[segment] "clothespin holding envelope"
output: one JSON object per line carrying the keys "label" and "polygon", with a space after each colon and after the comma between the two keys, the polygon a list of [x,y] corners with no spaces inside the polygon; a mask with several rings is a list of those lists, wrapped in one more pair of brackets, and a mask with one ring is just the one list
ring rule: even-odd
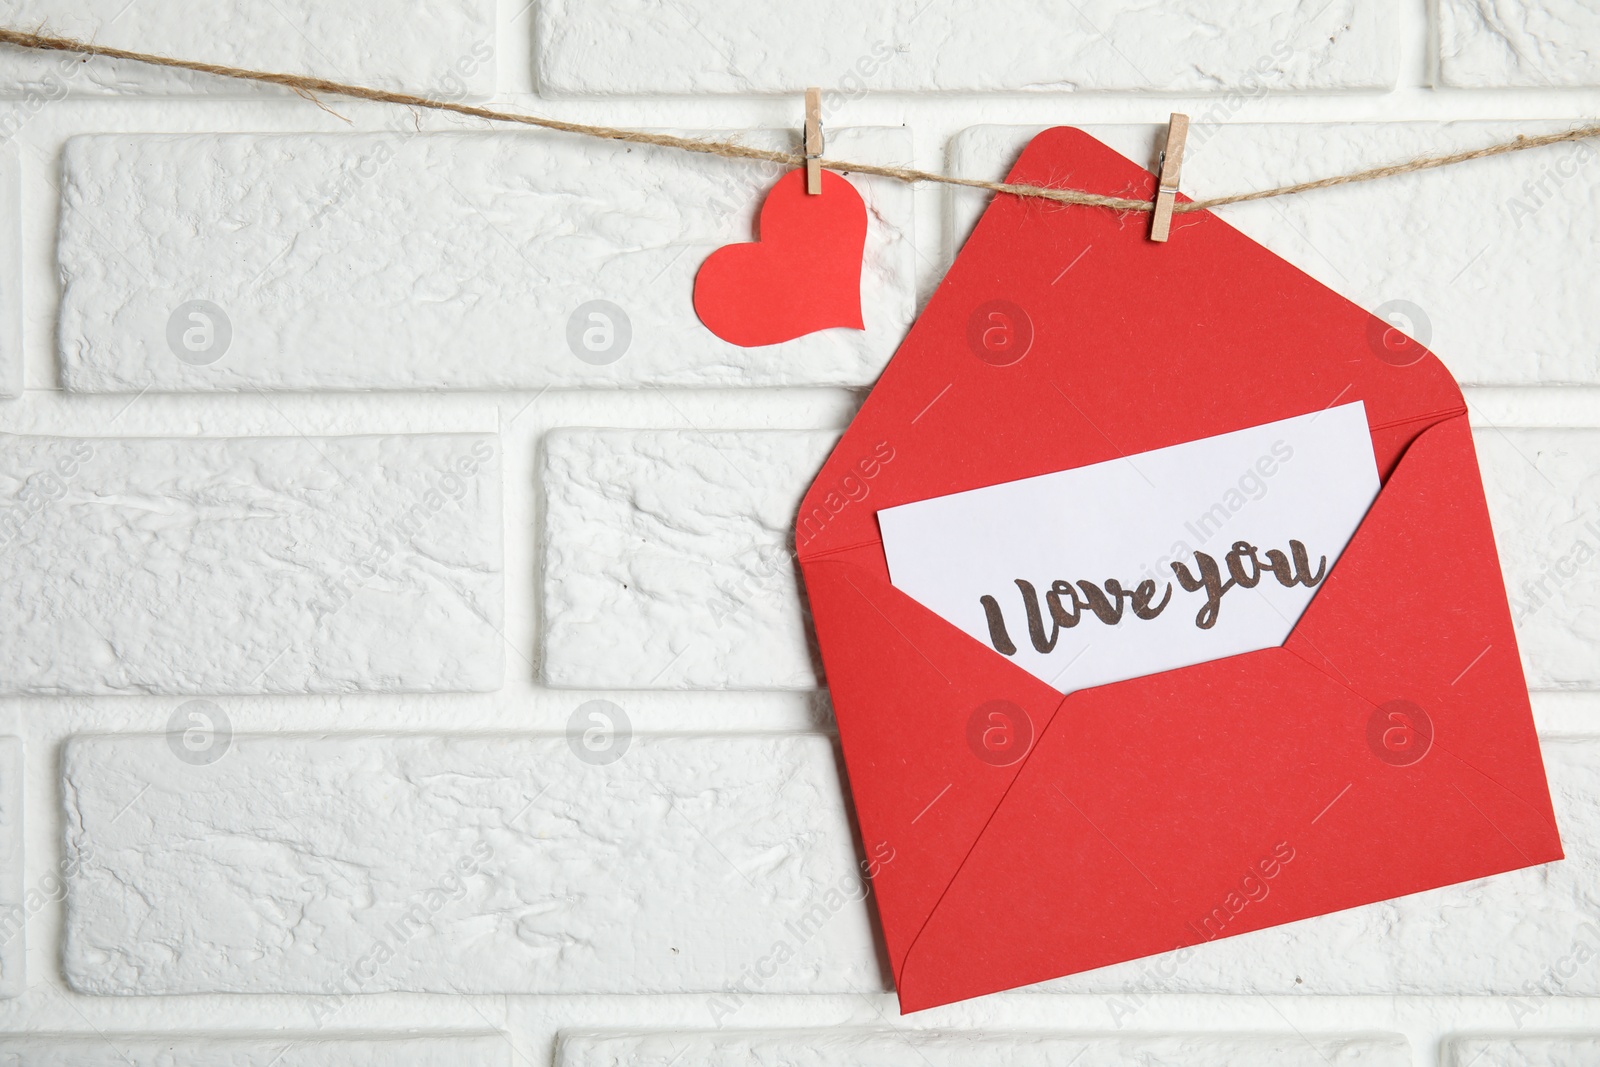
{"label": "clothespin holding envelope", "polygon": [[1157,194],[1155,199],[1149,239],[1156,242],[1167,242],[1178,189],[1189,122],[1188,115],[1172,113],[1170,117],[1166,143],[1161,155]]}
{"label": "clothespin holding envelope", "polygon": [[811,195],[819,195],[822,191],[822,179],[820,161],[823,151],[823,140],[821,125],[820,89],[816,87],[806,89],[805,102],[804,151],[806,170],[806,192]]}

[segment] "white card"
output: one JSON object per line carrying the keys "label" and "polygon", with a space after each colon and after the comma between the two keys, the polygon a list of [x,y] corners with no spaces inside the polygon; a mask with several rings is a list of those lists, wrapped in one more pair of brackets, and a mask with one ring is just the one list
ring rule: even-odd
{"label": "white card", "polygon": [[893,586],[1063,693],[1283,644],[1377,496],[1380,486],[1363,403],[1356,403],[1092,465],[879,510],[879,523]]}

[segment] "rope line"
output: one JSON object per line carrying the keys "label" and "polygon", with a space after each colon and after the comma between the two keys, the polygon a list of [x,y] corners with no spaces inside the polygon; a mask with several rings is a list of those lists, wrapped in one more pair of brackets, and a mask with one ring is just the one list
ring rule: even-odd
{"label": "rope line", "polygon": [[[573,122],[337,82],[315,77],[253,70],[103,46],[73,39],[0,28],[0,42],[31,50],[66,52],[122,60],[245,81],[283,86],[317,104],[316,93],[434,110],[495,122],[517,124],[588,137],[796,167],[805,165],[806,157],[800,153],[765,150],[729,141],[687,137]],[[1413,173],[1495,156],[1600,136],[1600,122],[1538,136],[1522,136],[1480,148],[1373,167],[1350,173],[1249,192],[1178,203],[1173,210],[1183,213]],[[933,183],[1122,211],[1147,212],[1153,210],[1153,201],[1097,194],[1084,190],[971,179],[917,169],[822,159],[819,165],[830,170],[885,177],[910,184]]]}

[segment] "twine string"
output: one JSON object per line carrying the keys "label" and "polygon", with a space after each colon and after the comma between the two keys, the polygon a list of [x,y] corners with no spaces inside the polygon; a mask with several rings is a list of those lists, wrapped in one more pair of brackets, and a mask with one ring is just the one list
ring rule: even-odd
{"label": "twine string", "polygon": [[[27,49],[64,52],[130,61],[244,81],[283,86],[317,103],[316,93],[452,113],[499,123],[512,123],[593,138],[661,147],[708,155],[800,167],[807,158],[800,153],[760,149],[732,141],[695,138],[568,121],[344,83],[310,76],[260,71],[115,48],[72,39],[0,28],[0,42]],[[1183,213],[1391,177],[1567,142],[1574,142],[1600,136],[1600,122],[1537,136],[1520,135],[1511,140],[1461,152],[1423,157],[1339,175],[1248,192],[1177,203],[1174,210]],[[1098,194],[1083,190],[965,178],[912,168],[824,159],[819,162],[824,169],[883,177],[907,183],[933,183],[1122,211],[1145,212],[1153,210],[1153,201]]]}

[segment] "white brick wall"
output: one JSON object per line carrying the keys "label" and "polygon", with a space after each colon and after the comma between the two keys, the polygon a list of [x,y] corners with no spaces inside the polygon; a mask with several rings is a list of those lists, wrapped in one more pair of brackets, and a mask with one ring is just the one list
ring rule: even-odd
{"label": "white brick wall", "polygon": [[1494,1064],[1498,1067],[1583,1067],[1600,1061],[1600,1039],[1575,1037],[1496,1037],[1492,1038],[1465,1038],[1450,1042],[1444,1064],[1448,1067],[1471,1067],[1474,1063]]}
{"label": "white brick wall", "polygon": [[152,1035],[148,1034],[106,1033],[89,1037],[67,1034],[42,1034],[0,1037],[0,1057],[10,1067],[509,1067],[513,1048],[498,1033],[380,1039],[327,1037],[314,1033],[275,1035],[246,1038],[201,1034]]}
{"label": "white brick wall", "polygon": [[1046,1034],[922,1033],[908,1036],[891,1032],[654,1034],[620,1036],[572,1035],[561,1046],[560,1067],[604,1067],[622,1062],[640,1067],[665,1067],[681,1059],[708,1067],[781,1064],[796,1067],[850,1067],[871,1062],[876,1067],[953,1067],[984,1062],[1036,1067],[1081,1061],[1098,1067],[1143,1067],[1150,1064],[1182,1063],[1185,1067],[1405,1067],[1412,1062],[1404,1037],[1392,1035],[1349,1038],[1287,1033],[1281,1036],[1202,1034],[1149,1037],[1067,1037]]}
{"label": "white brick wall", "polygon": [[[245,0],[199,7],[121,0],[83,0],[68,6],[45,0],[11,0],[6,9],[7,26],[72,37],[102,45],[269,71],[282,71],[456,97],[488,94],[494,87],[494,4],[489,0],[456,0],[452,3],[420,4],[397,0],[364,0],[360,3],[323,3],[316,0]],[[240,93],[242,85],[206,76],[100,59],[87,61],[62,53],[34,53],[0,48],[0,91],[54,98],[76,93]]]}
{"label": "white brick wall", "polygon": [[1600,634],[1600,570],[1592,564],[1600,555],[1600,431],[1591,430],[1543,431],[1485,429],[1476,440],[1529,685],[1536,688],[1590,690],[1600,686],[1600,659],[1593,654]]}
{"label": "white brick wall", "polygon": [[565,739],[395,737],[237,738],[225,758],[201,765],[176,757],[170,736],[121,736],[74,740],[63,757],[68,859],[74,869],[66,902],[64,967],[68,981],[83,993],[130,995],[227,992],[351,995],[391,990],[460,993],[656,993],[729,989],[780,940],[794,950],[760,985],[768,993],[881,989],[830,743],[822,737],[633,740],[607,763],[586,761]]}
{"label": "white brick wall", "polygon": [[1600,33],[1600,11],[1582,0],[1440,0],[1438,49],[1441,80],[1443,85],[1472,88],[1503,86],[1594,86],[1600,83],[1600,51],[1596,51],[1596,35]]}
{"label": "white brick wall", "polygon": [[10,505],[0,513],[0,693],[236,693],[377,690],[493,690],[502,678],[498,443],[490,436],[439,435],[430,437],[159,439],[0,437],[0,481]]}
{"label": "white brick wall", "polygon": [[22,338],[22,282],[18,160],[14,147],[0,147],[0,399],[20,396],[23,386],[21,342]]}
{"label": "white brick wall", "polygon": [[792,92],[817,83],[880,90],[947,91],[1020,90],[1156,90],[1209,93],[1264,82],[1278,89],[1384,89],[1393,83],[1397,61],[1390,8],[1376,0],[1341,0],[1329,5],[1277,0],[1259,4],[1246,21],[1224,2],[1180,3],[1165,0],[1132,7],[1109,0],[1058,5],[1022,0],[976,5],[954,0],[908,0],[870,5],[836,0],[805,6],[751,5],[734,14],[715,0],[684,0],[663,6],[634,0],[552,0],[539,11],[538,56],[543,85],[555,92]]}
{"label": "white brick wall", "polygon": [[[28,918],[42,906],[39,894],[26,894],[23,884],[24,853],[23,848],[23,785],[24,765],[22,741],[15,737],[0,737],[0,995],[11,997],[19,995],[26,985],[25,967],[26,927]],[[51,882],[51,888],[59,891],[60,882]]]}
{"label": "white brick wall", "polygon": [[[694,272],[711,247],[748,238],[769,169],[330,99],[322,101],[130,65],[0,50],[0,565],[0,1065],[306,1066],[1064,1063],[1586,1067],[1600,1059],[1600,290],[1600,145],[1571,145],[1225,211],[1228,220],[1350,298],[1427,337],[1465,387],[1568,861],[901,1018],[889,990],[788,538],[789,511],[983,207],[984,196],[852,177],[872,210],[863,289],[867,328],[742,350],[705,334],[688,303]],[[1148,164],[1168,110],[1194,116],[1184,191],[1227,193],[1568,125],[1600,113],[1594,6],[1575,0],[1272,0],[1265,4],[901,0],[888,4],[579,0],[227,0],[199,7],[148,0],[15,0],[0,24],[93,36],[108,44],[344,78],[627,127],[735,133],[751,144],[793,147],[804,85],[824,86],[828,155],[1000,177],[1033,130],[1068,121]],[[629,330],[609,362],[568,342],[574,315],[591,302]],[[441,481],[479,443],[494,455],[446,486]]]}
{"label": "white brick wall", "polygon": [[800,498],[838,437],[831,433],[783,431],[734,432],[579,430],[554,433],[545,440],[544,679],[551,685],[581,688],[813,688],[821,670],[811,649],[791,531]]}

